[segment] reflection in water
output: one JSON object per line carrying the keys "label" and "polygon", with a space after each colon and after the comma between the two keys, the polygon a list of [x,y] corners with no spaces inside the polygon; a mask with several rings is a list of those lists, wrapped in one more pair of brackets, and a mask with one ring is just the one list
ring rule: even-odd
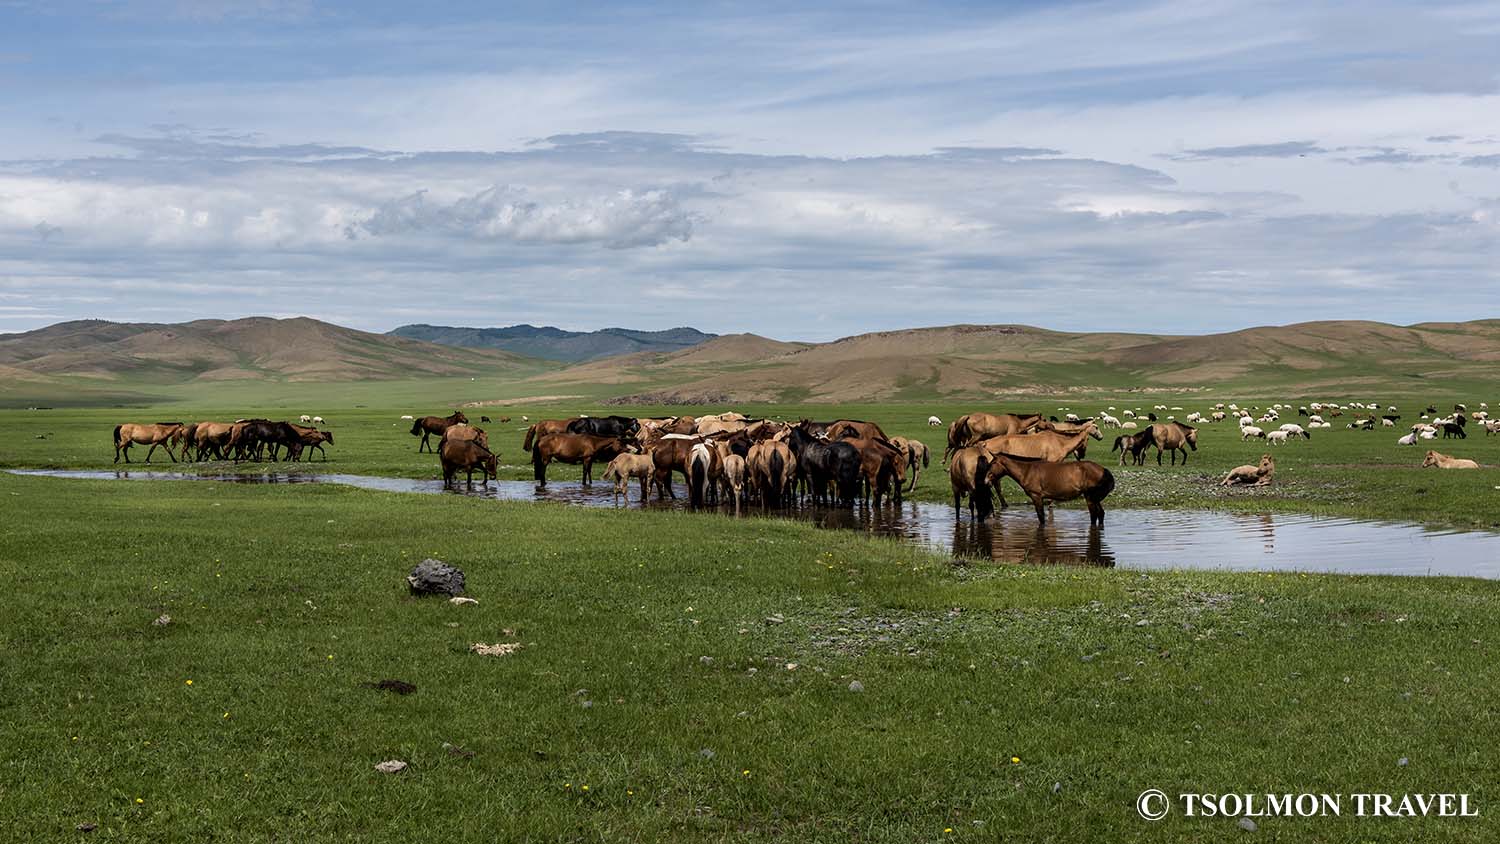
{"label": "reflection in water", "polygon": [[[1317,571],[1386,574],[1437,574],[1500,578],[1500,533],[1435,530],[1413,525],[1294,515],[1242,514],[1184,510],[1112,509],[1103,528],[1089,525],[1087,511],[1064,508],[1053,510],[1045,527],[1038,524],[1030,507],[1005,510],[979,525],[965,514],[957,520],[950,504],[909,501],[872,511],[868,508],[799,508],[773,514],[779,517],[807,520],[820,527],[893,537],[953,553],[956,557],[1010,563],[1088,565],[1142,569],[1174,568]],[[237,483],[335,483],[388,492],[444,494],[442,481],[332,474],[207,475],[165,471],[14,471],[19,474],[72,478],[150,480],[212,480]],[[608,483],[585,489],[576,483],[554,482],[541,491],[528,481],[502,481],[446,492],[496,500],[564,503],[592,507],[642,508],[635,494],[617,499]],[[685,499],[643,505],[652,510],[686,509]],[[761,509],[745,507],[745,516],[761,516]],[[719,510],[732,516],[732,507]]]}

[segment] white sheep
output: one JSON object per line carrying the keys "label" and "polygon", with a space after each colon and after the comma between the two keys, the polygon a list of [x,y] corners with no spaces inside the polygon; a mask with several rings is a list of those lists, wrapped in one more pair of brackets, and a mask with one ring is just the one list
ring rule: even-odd
{"label": "white sheep", "polygon": [[1282,430],[1277,430],[1265,433],[1265,438],[1269,444],[1276,445],[1282,445],[1286,444],[1288,440],[1289,432]]}
{"label": "white sheep", "polygon": [[1268,435],[1261,428],[1252,425],[1241,427],[1242,441],[1246,441],[1251,438],[1264,438]]}
{"label": "white sheep", "polygon": [[1247,416],[1245,416],[1239,418],[1238,424],[1241,429],[1254,426],[1254,420]]}
{"label": "white sheep", "polygon": [[411,421],[415,418],[413,416],[408,414],[409,415],[403,415],[399,418],[403,421]]}
{"label": "white sheep", "polygon": [[311,420],[312,424],[325,424],[324,418],[320,416],[313,416]]}
{"label": "white sheep", "polygon": [[1100,416],[1101,423],[1108,428],[1118,428],[1122,425],[1118,418],[1107,413],[1105,413]]}
{"label": "white sheep", "polygon": [[1310,415],[1309,420],[1310,423],[1322,424],[1324,421],[1323,417],[1317,413]]}
{"label": "white sheep", "polygon": [[299,417],[299,421],[303,423],[307,423],[312,421],[311,416],[304,414]]}
{"label": "white sheep", "polygon": [[941,426],[942,423],[939,417],[934,415],[928,417],[927,423],[930,426],[936,427]]}
{"label": "white sheep", "polygon": [[1137,423],[1133,420],[1126,420],[1119,426],[1123,429],[1130,430],[1137,428]]}
{"label": "white sheep", "polygon": [[1397,443],[1398,446],[1416,446],[1417,434],[1413,432],[1398,438]]}

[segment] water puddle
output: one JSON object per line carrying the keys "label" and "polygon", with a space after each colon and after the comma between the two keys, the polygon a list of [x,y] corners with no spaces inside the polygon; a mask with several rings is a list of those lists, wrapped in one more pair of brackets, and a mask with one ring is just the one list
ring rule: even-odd
{"label": "water puddle", "polygon": [[[970,559],[1145,569],[1173,568],[1460,576],[1500,579],[1500,533],[1435,529],[1416,525],[1300,515],[1243,514],[1189,510],[1111,509],[1104,529],[1090,528],[1086,510],[1056,509],[1045,526],[1038,526],[1031,508],[1014,507],[979,525],[965,515],[956,521],[950,504],[909,501],[877,510],[803,507],[775,513],[779,517],[807,520],[823,528],[852,530],[901,539]],[[686,499],[640,505],[637,486],[618,501],[608,483],[586,488],[577,483],[553,481],[541,491],[530,481],[502,481],[445,491],[440,481],[338,474],[201,474],[161,471],[13,470],[15,474],[84,479],[197,480],[260,484],[335,483],[384,492],[454,494],[508,501],[549,502],[608,508],[686,509]],[[750,505],[744,514],[759,517],[761,509]]]}

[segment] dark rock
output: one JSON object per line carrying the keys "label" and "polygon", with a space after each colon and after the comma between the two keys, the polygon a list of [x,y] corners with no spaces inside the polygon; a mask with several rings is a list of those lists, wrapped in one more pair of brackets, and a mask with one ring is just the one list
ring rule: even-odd
{"label": "dark rock", "polygon": [[427,558],[417,565],[407,577],[411,593],[415,595],[437,595],[456,596],[462,594],[465,588],[465,579],[463,571],[432,558]]}

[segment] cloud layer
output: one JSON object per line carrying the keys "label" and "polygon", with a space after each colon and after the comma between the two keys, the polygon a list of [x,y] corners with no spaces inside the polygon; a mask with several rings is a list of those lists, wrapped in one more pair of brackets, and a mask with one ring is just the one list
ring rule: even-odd
{"label": "cloud layer", "polygon": [[[306,314],[379,331],[404,322],[675,326],[821,340],[859,331],[951,322],[1031,322],[1055,327],[1193,332],[1312,318],[1428,319],[1491,316],[1500,224],[1500,14],[1485,6],[1251,4],[1224,2],[961,9],[927,15],[895,7],[854,13],[769,7],[751,17],[607,7],[566,22],[541,7],[511,7],[505,19],[293,2],[189,9],[174,3],[112,4],[107,17],[59,16],[49,5],[0,7],[0,56],[0,92],[20,107],[0,111],[0,332],[76,317],[167,320],[256,313]],[[30,26],[29,43],[8,43],[6,17]],[[98,55],[78,52],[95,35]]]}

